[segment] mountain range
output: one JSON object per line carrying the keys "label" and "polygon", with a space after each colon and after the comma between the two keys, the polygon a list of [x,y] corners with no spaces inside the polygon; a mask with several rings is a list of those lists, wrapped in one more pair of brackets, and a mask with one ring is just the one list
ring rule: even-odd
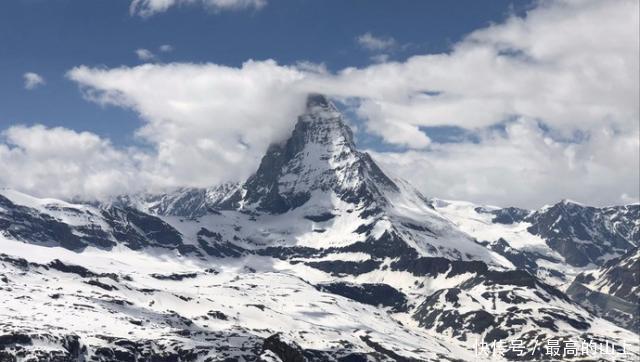
{"label": "mountain range", "polygon": [[[255,173],[244,181],[205,188],[180,188],[165,192],[123,195],[101,202],[77,202],[35,197],[4,188],[0,195],[0,361],[374,361],[583,360],[637,361],[640,356],[640,249],[640,204],[595,208],[567,200],[536,210],[505,208],[429,198],[408,183],[385,174],[370,155],[357,149],[352,131],[335,105],[323,95],[311,94],[288,139],[270,146]],[[589,349],[573,351],[574,343]]]}

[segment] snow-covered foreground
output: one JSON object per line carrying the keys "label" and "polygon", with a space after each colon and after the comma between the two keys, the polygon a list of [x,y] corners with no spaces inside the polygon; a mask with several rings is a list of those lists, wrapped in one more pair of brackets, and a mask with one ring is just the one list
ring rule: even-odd
{"label": "snow-covered foreground", "polygon": [[[236,260],[229,264],[204,265],[191,260],[168,255],[151,256],[126,249],[110,251],[88,250],[79,254],[60,248],[46,248],[0,238],[0,253],[4,254],[4,260],[0,261],[3,291],[0,295],[0,325],[4,332],[47,331],[53,335],[77,334],[94,352],[102,346],[113,346],[112,339],[152,340],[161,345],[179,345],[181,349],[203,347],[211,352],[202,353],[202,359],[221,360],[229,356],[251,358],[261,347],[261,339],[280,331],[306,349],[335,352],[342,350],[347,354],[360,351],[371,352],[371,343],[404,356],[424,360],[438,360],[452,353],[460,358],[473,359],[473,352],[464,344],[417,328],[405,327],[384,310],[333,294],[318,291],[315,287],[297,276],[269,270],[275,266],[264,263],[263,270],[254,270],[262,263],[254,258],[246,265],[247,260]],[[50,266],[55,259],[67,266],[78,265],[95,274],[82,276],[83,272],[61,271]],[[26,258],[31,264],[24,268],[10,259]],[[56,348],[56,344],[42,340],[38,348]]]}
{"label": "snow-covered foreground", "polygon": [[[151,343],[144,348],[156,349],[158,353],[197,354],[197,360],[254,359],[261,353],[264,339],[279,332],[306,350],[317,350],[319,360],[329,360],[360,352],[372,355],[377,348],[387,352],[372,358],[393,360],[389,353],[418,360],[444,360],[450,356],[469,361],[478,360],[473,339],[465,342],[420,327],[405,313],[391,313],[388,309],[368,305],[334,294],[323,292],[299,276],[288,273],[302,270],[298,267],[281,262],[271,262],[266,256],[204,262],[159,251],[155,254],[133,251],[126,248],[108,251],[90,249],[77,253],[58,247],[48,248],[0,238],[0,288],[0,325],[4,333],[40,334],[41,339],[34,338],[30,353],[60,349],[63,344],[55,342],[67,335],[77,335],[88,351],[88,356],[116,356],[117,351],[123,352],[127,343]],[[637,336],[629,332],[618,337],[632,343]],[[328,277],[317,271],[310,277],[317,281]],[[464,309],[475,310],[474,303],[465,303]],[[29,264],[20,262],[23,257]]]}

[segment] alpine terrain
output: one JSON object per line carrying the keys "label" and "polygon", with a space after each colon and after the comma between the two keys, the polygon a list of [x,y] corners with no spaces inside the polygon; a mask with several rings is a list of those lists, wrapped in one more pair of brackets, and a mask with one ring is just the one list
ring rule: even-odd
{"label": "alpine terrain", "polygon": [[367,153],[357,150],[352,132],[335,106],[325,96],[312,94],[287,140],[270,146],[255,173],[243,182],[203,188],[183,188],[164,193],[123,195],[106,202],[74,202],[34,197],[9,189],[0,189],[0,361],[383,361],[582,360],[637,361],[640,357],[640,251],[640,204],[594,208],[566,200],[537,210],[503,208],[428,198],[408,184],[385,173]]}

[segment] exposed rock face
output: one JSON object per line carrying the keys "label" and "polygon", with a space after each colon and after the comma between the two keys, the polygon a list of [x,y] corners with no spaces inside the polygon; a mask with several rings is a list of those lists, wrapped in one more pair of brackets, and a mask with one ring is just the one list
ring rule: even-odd
{"label": "exposed rock face", "polygon": [[404,294],[386,284],[352,284],[341,282],[320,285],[321,290],[326,291],[352,299],[362,303],[377,306],[387,307],[394,312],[402,312],[407,311],[407,300]]}
{"label": "exposed rock face", "polygon": [[275,356],[279,361],[286,362],[303,362],[307,361],[304,355],[303,349],[295,342],[283,337],[281,334],[275,334],[265,339],[262,349],[262,356]]}
{"label": "exposed rock face", "polygon": [[621,257],[608,261],[604,266],[597,270],[583,273],[577,276],[567,291],[570,296],[586,308],[598,315],[603,317],[638,333],[640,332],[640,248],[635,247]]}
{"label": "exposed rock face", "polygon": [[88,246],[109,249],[121,242],[132,249],[139,249],[150,246],[155,246],[176,248],[182,244],[182,237],[180,233],[159,218],[128,206],[107,206],[100,208],[87,205],[72,205],[61,202],[57,204],[53,203],[30,207],[16,204],[0,194],[0,231],[13,238],[27,242],[48,246],[60,246],[70,250],[81,251]]}
{"label": "exposed rock face", "polygon": [[145,213],[129,207],[122,208],[112,207],[102,211],[104,219],[110,227],[111,233],[116,240],[125,242],[131,249],[139,249],[146,246],[179,247],[182,243],[182,237],[180,233],[171,226],[157,217]]}
{"label": "exposed rock face", "polygon": [[605,291],[609,294],[633,303],[640,303],[640,247],[635,247],[619,258],[611,260],[604,265],[599,271],[592,273],[595,280],[589,283],[601,291]]}
{"label": "exposed rock face", "polygon": [[518,270],[505,272],[479,269],[476,275],[453,287],[442,289],[429,296],[415,310],[413,317],[422,327],[432,329],[439,333],[448,332],[461,340],[468,340],[471,335],[477,334],[484,335],[484,342],[494,342],[510,338],[530,342],[538,338],[553,338],[555,332],[559,331],[559,322],[569,324],[575,333],[579,334],[590,329],[590,317],[584,315],[579,307],[560,291],[541,282],[525,271]]}
{"label": "exposed rock face", "polygon": [[[83,241],[81,237],[73,233],[69,225],[46,214],[42,214],[31,208],[15,204],[5,197],[0,194],[0,230],[14,238],[40,244],[49,245],[58,245],[73,250],[79,250],[85,247],[87,243]],[[107,240],[95,238],[94,240],[102,245],[110,246],[113,244]],[[82,213],[78,210],[72,209],[66,211],[76,213]]]}
{"label": "exposed rock face", "polygon": [[607,261],[606,255],[621,254],[633,247],[640,238],[640,205],[630,205],[615,207],[600,208],[588,207],[567,201],[563,201],[549,208],[534,213],[525,219],[532,224],[528,231],[544,238],[550,247],[560,253],[571,266],[584,266],[590,263],[601,265]]}
{"label": "exposed rock face", "polygon": [[493,222],[503,224],[512,224],[520,222],[526,222],[530,224],[527,231],[544,239],[549,247],[558,252],[570,265],[581,267],[589,264],[602,265],[613,255],[618,256],[635,246],[640,238],[640,204],[633,204],[600,208],[585,206],[568,200],[564,200],[556,204],[536,211],[532,211],[516,208],[507,208],[491,210],[480,208],[475,209],[480,213],[490,213],[494,215]]}

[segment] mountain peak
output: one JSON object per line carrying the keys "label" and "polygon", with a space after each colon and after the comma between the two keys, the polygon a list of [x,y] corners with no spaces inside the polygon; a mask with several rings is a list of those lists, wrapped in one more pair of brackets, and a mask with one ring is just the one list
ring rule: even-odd
{"label": "mountain peak", "polygon": [[326,152],[344,152],[346,151],[355,152],[356,148],[351,129],[345,123],[342,115],[335,105],[325,96],[317,94],[310,94],[307,99],[306,108],[305,112],[299,117],[290,139],[294,142],[296,147],[300,148],[310,144],[322,145],[327,148]]}
{"label": "mountain peak", "polygon": [[578,206],[583,207],[587,206],[585,204],[566,198],[565,198],[560,201],[560,204],[565,205]]}
{"label": "mountain peak", "polygon": [[288,140],[282,144],[275,144],[269,147],[256,173],[245,182],[241,205],[254,205],[259,209],[274,213],[280,213],[302,205],[308,201],[315,190],[332,191],[345,201],[359,203],[367,198],[369,202],[382,196],[382,189],[397,190],[397,186],[381,171],[368,154],[358,151],[356,147],[351,129],[345,124],[342,114],[327,97],[320,94],[310,94],[307,99],[305,112],[300,116]]}

